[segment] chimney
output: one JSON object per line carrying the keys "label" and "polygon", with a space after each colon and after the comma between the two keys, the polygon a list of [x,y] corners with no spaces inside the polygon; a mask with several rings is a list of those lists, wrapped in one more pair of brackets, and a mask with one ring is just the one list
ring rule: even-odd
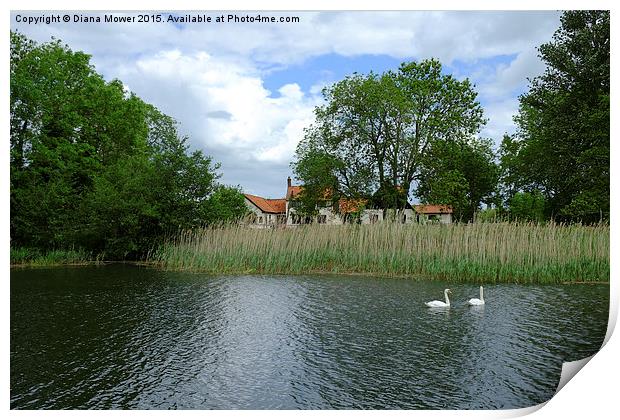
{"label": "chimney", "polygon": [[290,187],[291,187],[291,180],[290,175],[287,179],[287,186]]}

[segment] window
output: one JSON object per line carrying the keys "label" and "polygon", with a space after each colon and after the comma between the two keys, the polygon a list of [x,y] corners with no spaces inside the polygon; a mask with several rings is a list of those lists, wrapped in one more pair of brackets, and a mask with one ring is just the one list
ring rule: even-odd
{"label": "window", "polygon": [[261,224],[263,223],[263,218],[261,215],[258,219],[258,223]]}
{"label": "window", "polygon": [[432,223],[440,223],[440,215],[437,215],[433,214],[428,216],[428,221]]}
{"label": "window", "polygon": [[377,223],[378,221],[378,215],[376,214],[371,214],[369,218],[370,223],[373,224]]}
{"label": "window", "polygon": [[355,214],[347,213],[343,215],[343,223],[355,224],[359,224],[361,223],[361,219],[359,214]]}
{"label": "window", "polygon": [[292,214],[291,216],[292,224],[310,224],[313,222],[313,218],[310,216],[305,216],[296,214]]}
{"label": "window", "polygon": [[321,224],[325,224],[327,216],[325,215],[319,215],[317,218],[317,223]]}

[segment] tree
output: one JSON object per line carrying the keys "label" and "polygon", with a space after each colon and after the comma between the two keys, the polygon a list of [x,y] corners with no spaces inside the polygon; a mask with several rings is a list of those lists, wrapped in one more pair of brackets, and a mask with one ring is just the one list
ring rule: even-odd
{"label": "tree", "polygon": [[163,234],[179,230],[199,227],[209,222],[203,207],[219,187],[217,183],[217,165],[213,165],[211,158],[198,151],[189,154],[187,139],[178,135],[176,122],[153,107],[145,104],[145,113],[149,128],[145,153],[128,155],[105,167],[104,171],[96,178],[92,189],[82,200],[77,242],[85,244],[88,249],[103,250],[110,258],[141,258]]}
{"label": "tree", "polygon": [[322,91],[328,104],[315,108],[316,123],[306,129],[304,138],[298,145],[296,152],[297,159],[293,164],[294,173],[304,184],[304,201],[321,201],[327,187],[335,199],[342,197],[355,198],[371,195],[376,185],[371,143],[381,136],[381,127],[376,127],[380,123],[375,111],[381,106],[376,105],[382,98],[378,84],[382,82],[372,72],[369,76],[354,75]]}
{"label": "tree", "polygon": [[514,135],[505,137],[501,149],[501,158],[508,198],[519,191],[541,191],[546,200],[545,216],[562,220],[592,222],[609,217],[609,122],[609,85],[609,11],[568,11],[563,14],[560,27],[555,33],[551,42],[544,44],[539,48],[540,56],[547,66],[545,73],[531,81],[529,92],[521,96],[519,114],[514,118],[519,130]]}
{"label": "tree", "polygon": [[155,107],[149,107],[147,118],[149,129],[148,141],[149,151],[149,160],[153,166],[158,179],[157,189],[160,193],[159,204],[161,208],[161,225],[167,229],[186,229],[200,226],[208,221],[203,219],[202,207],[219,186],[217,182],[220,176],[217,172],[220,164],[213,163],[212,158],[197,150],[190,153],[188,143],[188,138],[179,135],[176,120],[160,112]]}
{"label": "tree", "polygon": [[[347,198],[373,198],[373,205],[383,208],[402,209],[413,182],[419,179],[424,156],[429,152],[431,142],[453,142],[459,139],[474,137],[484,122],[482,109],[476,99],[476,93],[468,80],[460,81],[441,73],[441,65],[436,59],[419,62],[403,63],[397,71],[389,71],[382,74],[353,75],[324,89],[325,105],[315,108],[316,123],[308,128],[296,152],[296,158],[292,165],[297,178],[305,185],[331,184],[334,194]],[[308,171],[309,167],[325,169],[322,171]],[[315,189],[314,194],[320,194],[321,189]],[[328,182],[323,174],[329,174]]]}
{"label": "tree", "polygon": [[58,41],[38,45],[19,34],[11,33],[11,96],[10,100],[11,136],[11,235],[12,241],[44,247],[57,247],[67,241],[76,223],[77,210],[84,193],[92,187],[94,180],[106,164],[112,163],[123,154],[130,154],[143,149],[146,128],[140,100],[134,96],[127,97],[119,81],[106,83],[90,64],[88,55],[72,51]]}
{"label": "tree", "polygon": [[248,209],[245,203],[245,199],[239,188],[223,186],[219,186],[211,196],[203,203],[201,211],[203,220],[208,224],[227,223],[233,223],[238,221],[248,214]]}
{"label": "tree", "polygon": [[11,96],[10,100],[11,120],[11,245],[34,247],[42,249],[81,247],[94,252],[103,252],[110,258],[140,258],[166,233],[239,217],[243,201],[239,191],[218,185],[219,165],[200,151],[189,151],[188,138],[179,135],[176,121],[127,91],[119,80],[107,82],[94,69],[87,54],[73,51],[59,41],[38,44],[19,34],[11,32]]}
{"label": "tree", "polygon": [[495,161],[491,139],[472,139],[468,141],[446,142],[442,141],[432,142],[429,151],[424,158],[415,194],[426,203],[444,204],[453,206],[454,217],[458,220],[468,221],[473,220],[475,214],[480,208],[481,202],[488,205],[497,204],[497,189],[499,178],[499,168]]}
{"label": "tree", "polygon": [[512,220],[542,222],[544,219],[545,199],[540,191],[536,191],[532,192],[519,192],[512,196],[509,202],[509,214]]}
{"label": "tree", "polygon": [[161,230],[162,209],[160,205],[163,201],[155,167],[144,156],[136,155],[122,159],[106,167],[102,174],[95,178],[93,187],[81,201],[78,222],[74,227],[76,235],[72,242],[77,243],[88,249],[103,252],[109,258],[114,259],[137,258],[152,245],[152,240]]}
{"label": "tree", "polygon": [[443,204],[452,206],[455,220],[461,221],[467,219],[465,215],[468,204],[468,199],[467,194],[469,186],[467,180],[459,170],[452,169],[442,172],[435,177],[425,178],[423,183],[420,184],[417,190],[420,198],[426,203]]}
{"label": "tree", "polygon": [[305,180],[303,188],[294,198],[293,196],[291,202],[295,209],[296,213],[306,216],[317,216],[319,207],[323,207],[328,203],[333,205],[334,210],[339,211],[337,204],[341,196],[339,184],[338,174],[347,170],[343,168],[344,163],[328,153],[310,147],[305,151],[300,151],[302,147],[306,147],[308,143],[300,143],[297,150],[300,157],[295,164],[295,173],[298,179]]}

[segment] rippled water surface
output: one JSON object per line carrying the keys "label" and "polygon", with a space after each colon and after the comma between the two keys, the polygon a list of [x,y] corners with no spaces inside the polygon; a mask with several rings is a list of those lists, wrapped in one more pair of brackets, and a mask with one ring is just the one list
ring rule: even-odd
{"label": "rippled water surface", "polygon": [[[288,409],[370,408],[429,409],[454,408],[520,408],[549,400],[558,384],[562,360],[576,360],[597,352],[605,335],[608,313],[609,285],[534,286],[492,285],[485,287],[485,307],[467,307],[465,301],[478,295],[478,286],[350,276],[255,276],[215,277],[196,274],[163,272],[150,269],[119,265],[102,267],[12,270],[11,275],[11,409],[111,408]],[[451,286],[453,305],[448,311],[425,308],[424,301],[443,298],[443,288]]]}

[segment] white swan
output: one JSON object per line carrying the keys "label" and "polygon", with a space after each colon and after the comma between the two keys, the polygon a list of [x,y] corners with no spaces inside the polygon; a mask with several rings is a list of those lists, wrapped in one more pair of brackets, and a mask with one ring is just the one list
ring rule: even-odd
{"label": "white swan", "polygon": [[483,295],[483,288],[484,287],[480,286],[480,298],[475,298],[469,299],[468,304],[473,306],[484,305],[485,303]]}
{"label": "white swan", "polygon": [[429,307],[450,307],[450,303],[448,295],[448,293],[452,293],[450,289],[446,289],[444,290],[445,302],[437,300],[426,302],[425,305]]}

